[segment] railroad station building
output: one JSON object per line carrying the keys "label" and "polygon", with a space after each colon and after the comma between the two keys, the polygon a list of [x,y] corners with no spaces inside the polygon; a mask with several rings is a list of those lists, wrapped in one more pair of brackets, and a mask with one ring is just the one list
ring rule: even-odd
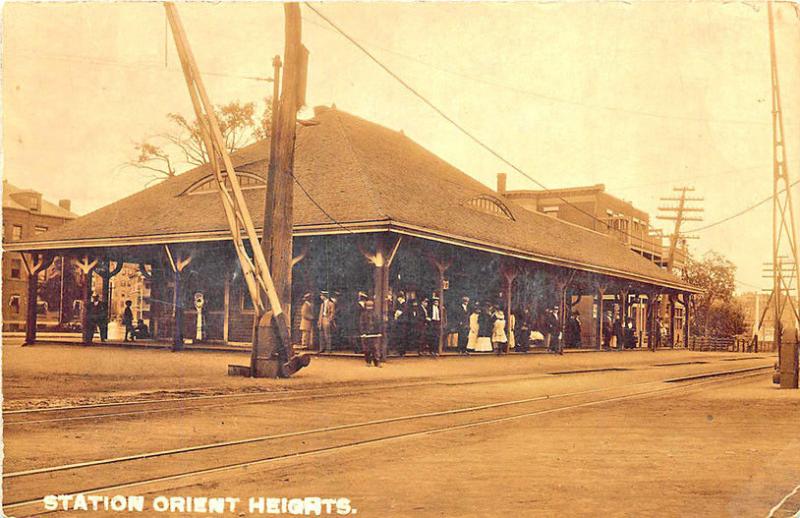
{"label": "railroad station building", "polygon": [[[298,127],[294,178],[294,261],[291,303],[297,305],[304,293],[339,292],[339,300],[354,304],[359,290],[374,296],[379,310],[388,318],[390,304],[401,290],[409,296],[438,295],[445,307],[456,306],[464,294],[473,300],[501,302],[507,309],[556,307],[580,311],[583,323],[583,347],[599,347],[601,319],[610,312],[636,318],[640,344],[646,344],[655,330],[656,315],[669,315],[669,344],[685,341],[689,312],[679,321],[675,310],[689,307],[689,299],[696,290],[612,234],[532,210],[524,196],[492,190],[428,151],[402,134],[333,108],[320,107],[315,110],[316,125]],[[254,312],[239,267],[213,175],[208,166],[200,166],[37,236],[5,245],[7,251],[23,252],[43,265],[51,256],[67,256],[85,276],[100,275],[104,290],[120,263],[138,267],[150,286],[149,325],[156,341],[190,341],[195,335],[194,293],[203,293],[207,341],[248,347],[253,337]],[[263,140],[236,152],[231,158],[257,229],[262,227],[269,145]],[[28,315],[28,341],[35,341],[36,313]]]}

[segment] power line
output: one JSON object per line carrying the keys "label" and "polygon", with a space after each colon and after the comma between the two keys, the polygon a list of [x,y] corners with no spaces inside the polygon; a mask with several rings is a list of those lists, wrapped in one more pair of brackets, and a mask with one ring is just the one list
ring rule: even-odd
{"label": "power line", "polygon": [[[734,214],[713,223],[697,228],[686,231],[692,233],[706,230],[722,224],[726,222],[739,217],[751,211],[772,200],[774,196],[770,196]],[[790,188],[800,184],[800,179],[790,184]],[[785,189],[780,191],[781,193],[785,192]]]}
{"label": "power line", "polygon": [[[74,55],[62,55],[46,54],[35,52],[21,52],[17,54],[24,56],[77,63],[83,63],[100,66],[114,66],[133,69],[146,69],[162,71],[162,70],[172,70],[153,63],[141,62],[143,63],[126,62],[105,58],[96,58]],[[208,76],[215,76],[235,78],[261,82],[272,82],[274,78],[252,75],[244,75],[220,72],[200,71],[200,74]]]}
{"label": "power line", "polygon": [[[498,82],[446,68],[371,42],[362,44],[372,48],[383,51],[445,73],[468,79],[475,82],[515,92],[521,94],[546,100],[551,102],[585,108],[610,111],[630,115],[669,120],[688,121],[705,123],[760,125],[770,125],[769,121],[761,121],[741,119],[718,119],[667,114],[632,109],[614,106],[591,104],[576,100],[543,93]],[[303,19],[309,23],[324,30],[332,32],[339,32],[326,27],[307,18]],[[318,11],[311,9],[317,14],[324,18]],[[353,43],[357,41],[353,38],[348,37]],[[327,18],[326,22],[331,23]]]}
{"label": "power line", "polygon": [[[339,34],[349,41],[360,50],[371,60],[416,97],[471,140],[502,162],[547,192],[554,192],[489,146],[452,118],[383,63],[361,44],[349,35],[342,29],[308,2],[304,2],[306,6],[335,29]],[[593,214],[588,212],[557,194],[556,197],[569,206],[603,225],[608,223]],[[619,233],[635,239],[640,237],[619,229]]]}

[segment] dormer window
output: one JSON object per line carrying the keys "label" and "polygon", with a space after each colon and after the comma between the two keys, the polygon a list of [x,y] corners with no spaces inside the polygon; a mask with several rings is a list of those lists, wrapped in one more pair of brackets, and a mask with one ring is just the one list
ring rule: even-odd
{"label": "dormer window", "polygon": [[[197,181],[184,191],[182,194],[194,195],[214,193],[218,193],[218,185],[215,176],[211,174]],[[265,188],[266,184],[264,179],[256,174],[237,171],[236,173],[240,186],[242,190]],[[225,186],[229,191],[232,187],[226,173],[222,173],[225,180]]]}
{"label": "dormer window", "polygon": [[481,195],[467,201],[465,205],[472,208],[491,215],[502,217],[513,221],[515,219],[509,209],[498,199],[492,196],[486,195]]}

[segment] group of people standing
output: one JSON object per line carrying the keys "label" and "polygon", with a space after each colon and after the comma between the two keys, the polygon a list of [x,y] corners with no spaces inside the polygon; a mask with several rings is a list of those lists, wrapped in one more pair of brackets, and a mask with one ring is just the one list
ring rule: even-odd
{"label": "group of people standing", "polygon": [[458,325],[454,330],[458,335],[458,354],[467,355],[471,352],[493,352],[498,355],[507,353],[512,349],[516,352],[528,352],[532,346],[542,345],[552,352],[563,353],[563,345],[572,346],[579,346],[581,342],[581,326],[579,313],[575,310],[566,323],[563,337],[560,329],[560,325],[556,310],[548,308],[534,316],[529,308],[519,309],[506,316],[500,304],[488,302],[481,304],[477,302],[471,303],[469,297],[464,296],[457,311]]}
{"label": "group of people standing", "polygon": [[[319,295],[319,307],[315,308],[312,293],[305,293],[302,298],[300,310],[300,321],[299,325],[301,346],[310,350],[317,346],[320,352],[329,353],[335,348],[344,345],[357,353],[364,352],[368,365],[378,366],[386,359],[387,351],[382,346],[382,328],[381,317],[375,312],[375,301],[364,292],[358,292],[356,303],[349,307],[340,303],[341,294],[337,292],[332,293],[322,290]],[[315,336],[319,338],[315,345]]]}
{"label": "group of people standing", "polygon": [[[637,331],[631,319],[629,318],[622,319],[619,317],[614,318],[613,323],[611,315],[604,315],[602,328],[603,336],[603,347],[607,349],[623,350],[624,349],[632,349],[636,347],[638,342]],[[659,325],[659,333],[663,326]]]}
{"label": "group of people standing", "polygon": [[400,292],[392,304],[390,334],[393,347],[403,357],[409,350],[416,351],[419,355],[428,354],[434,357],[439,355],[440,330],[446,326],[446,315],[440,300],[437,296],[425,297],[420,301],[415,297],[407,298],[405,292]]}
{"label": "group of people standing", "polygon": [[449,321],[447,311],[436,294],[429,296],[401,291],[386,300],[386,331],[388,335],[384,341],[382,333],[384,329],[381,315],[377,314],[375,301],[364,292],[358,292],[354,302],[350,297],[343,298],[339,292],[320,291],[317,305],[311,293],[304,293],[299,313],[300,341],[303,347],[329,353],[336,349],[350,349],[357,353],[364,353],[369,364],[378,365],[385,360],[387,344],[402,357],[409,352],[436,357],[441,353],[440,342],[445,341],[456,345],[457,353],[468,356],[471,352],[505,354],[512,350],[516,352],[527,352],[534,346],[544,347],[554,353],[563,353],[564,347],[579,347],[581,343],[582,323],[578,310],[571,311],[562,326],[556,308],[544,308],[535,312],[526,307],[519,307],[507,315],[502,303],[488,301],[483,303],[473,302],[465,295],[458,306],[452,309]]}
{"label": "group of people standing", "polygon": [[[99,294],[94,293],[89,304],[87,318],[90,332],[86,334],[90,341],[97,331],[102,344],[108,341],[109,316],[109,308],[105,301],[101,299]],[[123,341],[128,342],[137,339],[150,338],[149,329],[142,319],[138,319],[134,325],[134,315],[132,309],[132,301],[126,299],[121,321],[122,324],[125,328],[125,333]]]}

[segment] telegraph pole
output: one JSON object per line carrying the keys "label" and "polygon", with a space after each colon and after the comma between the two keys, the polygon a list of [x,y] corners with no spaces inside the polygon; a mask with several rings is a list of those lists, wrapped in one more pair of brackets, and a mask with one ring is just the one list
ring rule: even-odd
{"label": "telegraph pole", "polygon": [[785,310],[788,306],[793,314],[795,322],[800,319],[800,270],[798,266],[798,248],[790,185],[788,174],[779,78],[777,63],[775,34],[772,1],[768,5],[772,98],[773,158],[773,203],[772,296],[774,304],[775,342],[778,353],[778,360],[781,388],[798,388],[798,359],[797,328],[794,337],[795,343],[783,351],[784,334],[782,327],[782,318]]}
{"label": "telegraph pole", "polygon": [[667,197],[660,198],[661,201],[668,202],[677,202],[677,206],[662,206],[657,209],[671,215],[657,215],[656,218],[662,220],[674,221],[674,230],[670,237],[667,261],[667,270],[673,272],[675,264],[676,249],[682,240],[696,238],[693,236],[682,235],[681,232],[682,223],[688,221],[702,221],[701,217],[690,215],[702,212],[703,208],[687,206],[687,202],[702,202],[705,198],[687,197],[687,192],[691,192],[695,189],[686,186],[673,188],[673,191],[680,193],[679,196]]}
{"label": "telegraph pole", "polygon": [[[268,170],[263,234],[261,244],[282,308],[286,308],[286,318],[290,323],[292,257],[293,195],[293,175],[297,112],[305,102],[305,88],[307,53],[301,42],[301,17],[299,3],[285,3],[285,43],[282,85],[278,85],[279,77],[275,77],[270,145],[270,160]],[[280,330],[273,318],[272,312],[265,310],[256,316],[253,350],[251,360],[251,376],[256,377],[273,377],[290,375],[283,369],[292,354],[290,338],[281,340]],[[280,70],[280,59],[272,61],[276,72]],[[280,90],[280,102],[276,100]]]}

